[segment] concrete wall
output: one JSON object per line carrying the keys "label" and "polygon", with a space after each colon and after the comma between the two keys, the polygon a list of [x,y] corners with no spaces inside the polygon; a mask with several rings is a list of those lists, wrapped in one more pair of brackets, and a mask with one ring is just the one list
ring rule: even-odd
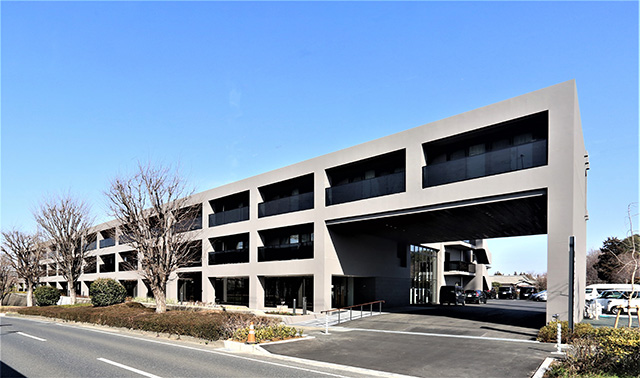
{"label": "concrete wall", "polygon": [[[359,261],[353,253],[334,246],[334,237],[326,230],[326,223],[334,220],[372,216],[383,213],[468,201],[479,201],[484,198],[538,190],[546,190],[548,205],[547,223],[549,300],[547,304],[548,317],[557,312],[564,320],[568,315],[568,236],[576,236],[576,296],[574,318],[580,320],[584,293],[585,273],[586,204],[585,151],[581,129],[575,82],[569,81],[553,86],[385,137],[196,194],[189,198],[190,204],[202,204],[203,230],[189,232],[191,239],[202,239],[204,264],[201,268],[205,301],[213,301],[213,291],[208,277],[230,277],[247,276],[250,280],[250,307],[260,308],[264,306],[264,289],[261,276],[310,275],[314,276],[314,299],[315,311],[330,308],[331,276],[354,272],[379,270],[372,262],[357,267],[350,264]],[[422,168],[426,163],[421,144],[467,132],[542,111],[549,111],[548,165],[425,188],[422,187]],[[330,187],[326,169],[403,149],[406,155],[406,192],[325,207],[325,188]],[[305,260],[257,262],[257,249],[262,243],[258,231],[313,222],[315,230],[314,258]],[[262,200],[258,187],[305,175],[314,174],[314,209],[258,218],[258,205]],[[249,232],[250,263],[210,266],[206,262],[207,252],[213,250],[208,238]],[[247,190],[250,192],[250,217],[248,221],[208,227],[207,218],[213,211],[208,201]],[[111,253],[130,250],[125,244],[96,250],[92,254]],[[377,262],[392,260],[395,252],[381,252],[376,255]],[[382,273],[381,277],[398,278],[402,272],[393,268],[390,273]],[[177,295],[176,282],[172,281],[168,286],[169,298]],[[95,227],[97,231],[117,226],[117,222],[112,221]],[[119,279],[132,272],[118,272],[104,275]],[[95,273],[80,280],[94,280]],[[44,281],[55,281],[61,278],[49,277]],[[380,251],[387,248],[380,242]],[[363,253],[367,253],[366,248],[358,248]]]}

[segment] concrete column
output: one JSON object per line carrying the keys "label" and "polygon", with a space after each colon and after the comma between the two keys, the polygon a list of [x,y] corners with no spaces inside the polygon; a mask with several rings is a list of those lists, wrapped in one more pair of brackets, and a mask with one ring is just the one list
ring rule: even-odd
{"label": "concrete column", "polygon": [[249,275],[249,307],[253,309],[264,309],[264,298],[265,294],[264,287],[264,278],[258,276],[254,274]]}

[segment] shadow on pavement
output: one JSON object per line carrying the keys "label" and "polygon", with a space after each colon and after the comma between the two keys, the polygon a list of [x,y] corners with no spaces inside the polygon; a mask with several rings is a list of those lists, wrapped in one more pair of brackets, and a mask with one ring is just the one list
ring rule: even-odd
{"label": "shadow on pavement", "polygon": [[24,378],[25,376],[18,372],[8,365],[7,366],[4,362],[0,361],[0,377],[7,378],[11,377],[12,378]]}

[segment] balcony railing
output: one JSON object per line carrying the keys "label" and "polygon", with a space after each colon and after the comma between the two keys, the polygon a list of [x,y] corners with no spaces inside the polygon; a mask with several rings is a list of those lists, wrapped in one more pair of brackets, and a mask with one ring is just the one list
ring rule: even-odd
{"label": "balcony railing", "polygon": [[275,200],[263,202],[258,205],[259,217],[265,217],[280,214],[304,210],[311,209],[314,207],[314,192],[309,192]]}
{"label": "balcony railing", "polygon": [[116,272],[115,271],[115,264],[100,264],[100,273]]}
{"label": "balcony railing", "polygon": [[444,270],[447,272],[452,271],[458,271],[462,272],[475,273],[476,271],[476,264],[460,261],[451,261],[449,262],[445,262]]}
{"label": "balcony railing", "polygon": [[100,248],[105,248],[113,246],[115,246],[115,239],[113,238],[105,238],[107,239],[100,240],[99,244]]}
{"label": "balcony railing", "polygon": [[326,204],[327,206],[369,198],[403,192],[406,190],[405,179],[405,172],[400,172],[392,174],[373,178],[347,184],[326,188]]}
{"label": "balcony railing", "polygon": [[249,248],[242,248],[244,249],[233,250],[214,252],[209,252],[208,257],[208,264],[211,265],[234,264],[237,263],[249,263]]}
{"label": "balcony railing", "polygon": [[124,261],[118,263],[118,267],[119,271],[133,271],[137,270],[137,265],[138,265],[137,261],[133,262],[134,261],[130,262]]}
{"label": "balcony railing", "polygon": [[183,232],[197,230],[202,229],[202,218],[201,216],[199,217],[192,218],[188,219],[185,219],[176,224],[175,228],[177,232]]}
{"label": "balcony railing", "polygon": [[88,244],[87,245],[87,250],[95,250],[97,247],[97,243],[98,242],[94,241]]}
{"label": "balcony railing", "polygon": [[305,243],[260,247],[258,249],[258,262],[273,261],[279,261],[303,259],[313,259],[313,242],[303,242]]}
{"label": "balcony railing", "polygon": [[215,213],[209,215],[209,227],[211,227],[235,222],[244,221],[249,219],[249,207],[242,207],[235,209]]}
{"label": "balcony railing", "polygon": [[96,273],[97,272],[96,268],[96,264],[94,262],[93,264],[89,264],[84,266],[83,271],[86,274]]}
{"label": "balcony railing", "polygon": [[423,167],[423,188],[481,177],[547,165],[547,141],[543,140],[515,146],[509,148],[498,150],[464,158],[430,165]]}

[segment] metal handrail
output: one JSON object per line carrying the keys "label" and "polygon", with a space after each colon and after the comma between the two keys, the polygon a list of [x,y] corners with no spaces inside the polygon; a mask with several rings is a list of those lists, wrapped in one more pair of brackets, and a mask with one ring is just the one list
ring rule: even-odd
{"label": "metal handrail", "polygon": [[328,319],[329,313],[334,312],[338,312],[338,321],[337,325],[341,323],[340,316],[341,311],[345,310],[349,310],[349,319],[350,321],[354,318],[352,317],[353,313],[353,308],[360,307],[360,318],[364,317],[363,312],[364,306],[369,305],[370,307],[370,316],[373,316],[373,305],[377,303],[379,304],[379,314],[381,314],[382,303],[385,303],[385,300],[376,300],[378,301],[369,302],[340,308],[321,311],[321,313],[325,313],[325,334],[329,335],[328,328]]}

